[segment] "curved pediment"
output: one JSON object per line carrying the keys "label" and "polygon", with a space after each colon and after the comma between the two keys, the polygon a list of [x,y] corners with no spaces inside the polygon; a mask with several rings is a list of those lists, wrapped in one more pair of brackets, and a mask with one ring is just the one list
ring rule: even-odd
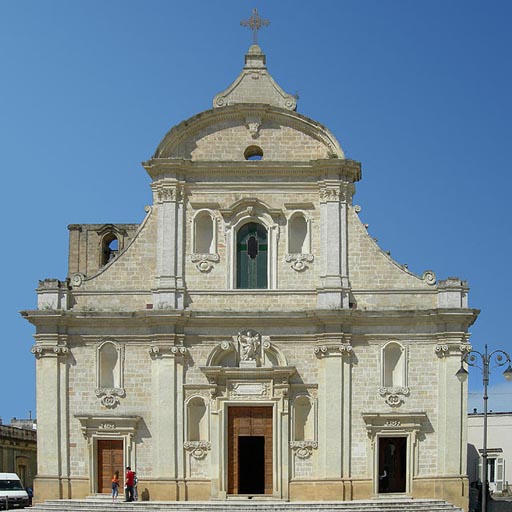
{"label": "curved pediment", "polygon": [[251,160],[254,155],[264,161],[306,161],[333,158],[345,159],[344,153],[338,142],[328,129],[313,120],[295,112],[278,107],[262,104],[238,104],[203,112],[177,125],[168,132],[157,148],[154,158],[168,158],[198,161],[242,161]]}

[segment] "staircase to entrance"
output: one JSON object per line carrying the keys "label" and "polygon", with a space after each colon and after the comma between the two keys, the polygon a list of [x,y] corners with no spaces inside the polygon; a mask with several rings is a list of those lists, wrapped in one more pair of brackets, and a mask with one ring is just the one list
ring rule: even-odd
{"label": "staircase to entrance", "polygon": [[333,502],[289,502],[265,500],[260,501],[247,499],[235,499],[223,501],[195,502],[140,502],[126,503],[122,501],[112,502],[109,496],[90,498],[83,500],[50,500],[34,506],[32,510],[39,512],[65,511],[70,512],[101,512],[106,511],[127,512],[145,511],[172,512],[310,512],[314,511],[325,512],[462,512],[461,509],[441,500],[424,499],[376,500]]}

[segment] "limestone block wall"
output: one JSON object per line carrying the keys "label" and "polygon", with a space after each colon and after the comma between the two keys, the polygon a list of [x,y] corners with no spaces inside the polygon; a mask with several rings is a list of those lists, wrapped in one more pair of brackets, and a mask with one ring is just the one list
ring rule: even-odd
{"label": "limestone block wall", "polygon": [[120,404],[114,409],[110,409],[100,403],[100,398],[94,393],[97,387],[96,376],[96,348],[97,342],[93,343],[75,339],[71,346],[69,373],[69,438],[71,476],[89,478],[89,471],[90,449],[81,429],[80,422],[76,419],[75,415],[108,416],[141,416],[143,420],[139,427],[138,433],[135,441],[137,447],[136,454],[137,470],[144,475],[151,475],[152,453],[153,448],[151,430],[152,405],[151,398],[151,360],[148,353],[148,344],[133,340],[125,340],[124,347],[124,387],[127,395],[120,399]]}
{"label": "limestone block wall", "polygon": [[156,266],[156,212],[148,215],[140,230],[126,249],[94,276],[85,280],[78,286],[73,286],[74,307],[78,309],[100,309],[121,310],[146,309],[146,303],[152,303],[149,299],[151,287],[154,279]]}
{"label": "limestone block wall", "polygon": [[[349,245],[348,256],[349,276],[357,308],[362,309],[427,309],[437,307],[437,291],[435,283],[430,274],[420,277],[413,274],[396,262],[378,246],[368,233],[353,208],[349,208],[348,221]],[[402,293],[398,293],[401,289]]]}
{"label": "limestone block wall", "polygon": [[196,160],[245,161],[244,152],[248,146],[258,145],[263,151],[263,159],[273,161],[306,161],[325,158],[329,158],[328,148],[324,143],[289,126],[280,125],[273,121],[263,119],[260,126],[257,139],[254,138],[242,119],[230,119],[204,128],[196,133],[194,137],[175,147],[170,157]]}
{"label": "limestone block wall", "polygon": [[[430,422],[425,435],[420,436],[417,474],[423,476],[436,474],[438,457],[436,432],[438,427],[437,422],[437,389],[439,385],[438,374],[439,360],[435,353],[433,342],[412,335],[378,336],[358,337],[353,339],[355,356],[352,374],[353,379],[352,386],[353,393],[352,403],[353,441],[351,446],[352,454],[352,476],[356,478],[367,478],[369,469],[369,442],[362,414],[370,412],[378,413],[409,412],[422,411],[426,413]],[[403,397],[403,403],[398,407],[389,406],[379,392],[381,385],[381,347],[391,339],[399,341],[407,349],[409,395]]]}

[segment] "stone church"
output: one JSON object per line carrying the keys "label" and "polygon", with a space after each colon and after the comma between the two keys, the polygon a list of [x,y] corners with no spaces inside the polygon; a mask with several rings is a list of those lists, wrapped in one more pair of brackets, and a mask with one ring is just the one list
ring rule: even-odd
{"label": "stone church", "polygon": [[37,374],[38,464],[35,493],[38,498],[80,498],[96,493],[108,493],[113,472],[129,465],[139,474],[139,495],[149,500],[220,500],[235,496],[289,500],[349,500],[396,496],[441,498],[466,508],[469,484],[466,475],[467,387],[456,379],[462,354],[470,348],[468,330],[479,312],[468,307],[468,284],[455,277],[438,281],[431,270],[417,276],[391,258],[368,233],[351,198],[361,177],[361,164],[346,158],[338,141],[327,127],[296,111],[297,99],[281,89],[268,72],[263,51],[255,44],[249,48],[242,71],[232,84],[213,98],[213,107],[171,128],[143,166],[151,179],[153,202],[140,224],[70,224],[68,278],[39,281],[37,309],[21,313],[36,328],[34,352]]}

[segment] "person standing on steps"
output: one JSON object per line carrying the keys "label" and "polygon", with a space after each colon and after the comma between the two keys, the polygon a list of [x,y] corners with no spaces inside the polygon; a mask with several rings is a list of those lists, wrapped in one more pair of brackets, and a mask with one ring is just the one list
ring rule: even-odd
{"label": "person standing on steps", "polygon": [[117,498],[118,496],[119,482],[119,471],[116,470],[112,479],[112,499],[113,503]]}
{"label": "person standing on steps", "polygon": [[130,466],[127,466],[126,469],[125,481],[126,497],[125,501],[130,502],[134,501],[134,485],[135,473],[132,471]]}

